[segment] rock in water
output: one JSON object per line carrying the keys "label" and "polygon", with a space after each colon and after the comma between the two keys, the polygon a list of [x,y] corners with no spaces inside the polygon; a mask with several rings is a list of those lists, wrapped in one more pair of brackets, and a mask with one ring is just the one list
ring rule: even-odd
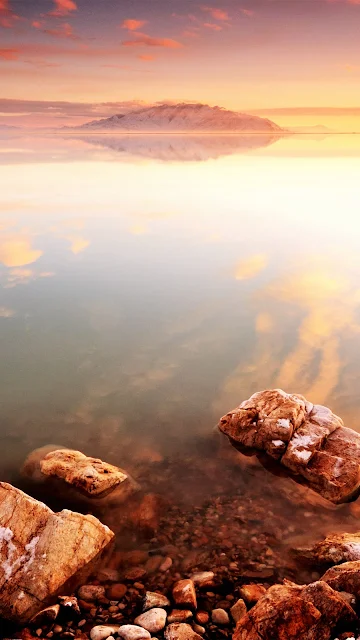
{"label": "rock in water", "polygon": [[360,561],[353,561],[351,562],[347,562],[331,568],[327,571],[321,579],[337,591],[343,591],[352,594],[358,599],[360,596]]}
{"label": "rock in water", "polygon": [[234,635],[232,640],[299,640],[303,638],[310,640],[329,640],[333,632],[340,625],[355,625],[357,617],[350,605],[335,591],[322,581],[318,581],[304,587],[288,583],[270,587],[266,593],[250,611],[238,621]]}
{"label": "rock in water", "polygon": [[179,581],[174,585],[173,590],[173,597],[174,601],[178,606],[183,607],[187,607],[191,609],[197,609],[197,602],[195,589],[194,582],[190,579],[184,579]]}
{"label": "rock in water", "polygon": [[293,550],[294,554],[298,557],[317,564],[339,564],[345,562],[360,560],[360,533],[347,533],[337,534],[335,533],[328,536],[322,541],[311,547],[298,548]]}
{"label": "rock in water", "polygon": [[235,445],[264,453],[278,461],[291,472],[306,479],[310,487],[335,504],[349,501],[360,492],[360,434],[350,429],[344,427],[342,420],[327,408],[320,405],[313,405],[300,395],[286,393],[279,389],[256,393],[222,418],[218,426],[221,431],[226,434]]}
{"label": "rock in water", "polygon": [[114,538],[113,532],[91,515],[86,516],[66,510],[55,513],[45,505],[6,483],[0,483],[0,617],[24,623],[29,620],[64,590],[72,591],[93,572],[105,549]]}
{"label": "rock in water", "polygon": [[203,640],[201,636],[193,630],[189,624],[181,623],[174,623],[169,625],[166,629],[164,634],[165,640]]}

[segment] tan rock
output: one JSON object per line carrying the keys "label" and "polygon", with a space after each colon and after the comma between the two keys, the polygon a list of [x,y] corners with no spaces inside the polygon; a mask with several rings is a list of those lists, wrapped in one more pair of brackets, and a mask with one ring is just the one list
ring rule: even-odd
{"label": "tan rock", "polygon": [[70,592],[80,584],[93,572],[105,549],[114,538],[114,534],[105,526],[92,516],[86,516],[66,510],[55,513],[45,505],[6,483],[0,483],[0,616],[21,622],[26,622],[63,592]]}
{"label": "tan rock", "polygon": [[353,533],[331,534],[323,540],[312,547],[307,547],[299,548],[294,550],[295,555],[313,562],[317,564],[336,564],[360,560],[360,533]]}
{"label": "tan rock", "polygon": [[266,593],[266,589],[263,585],[257,584],[250,584],[248,585],[244,585],[240,588],[239,592],[243,599],[250,604],[254,604]]}
{"label": "tan rock", "polygon": [[103,506],[120,505],[140,488],[124,470],[109,464],[99,459],[86,456],[81,452],[54,445],[49,445],[33,451],[26,460],[22,469],[22,475],[43,487],[44,493],[56,491],[59,496],[81,503],[90,504],[94,507],[100,508]]}
{"label": "tan rock", "polygon": [[243,599],[239,598],[237,601],[231,608],[230,611],[232,617],[235,622],[238,622],[247,612],[247,608],[245,603]]}
{"label": "tan rock", "polygon": [[165,626],[167,617],[167,613],[164,609],[160,608],[153,608],[137,616],[134,621],[134,624],[142,627],[151,633],[156,633],[162,630]]}
{"label": "tan rock", "polygon": [[169,624],[171,623],[175,623],[186,622],[192,618],[193,617],[193,613],[191,610],[187,609],[172,609],[168,616],[167,620]]}
{"label": "tan rock", "polygon": [[144,598],[143,609],[144,612],[153,608],[162,608],[170,606],[170,602],[167,597],[160,593],[147,591]]}
{"label": "tan rock", "polygon": [[173,598],[176,605],[180,607],[184,608],[197,609],[197,602],[195,589],[193,581],[189,579],[184,579],[179,581],[174,585],[173,590]]}
{"label": "tan rock", "polygon": [[346,625],[355,625],[357,618],[352,608],[343,600],[339,594],[322,581],[319,581],[303,587],[289,583],[270,587],[266,593],[250,611],[238,621],[233,638],[233,640],[298,640],[302,638],[309,640],[329,640],[339,623]]}
{"label": "tan rock", "polygon": [[181,623],[174,623],[169,625],[166,629],[164,634],[165,640],[202,640],[201,636],[195,632],[189,624]]}
{"label": "tan rock", "polygon": [[229,437],[235,445],[258,451],[262,451],[277,460],[294,474],[303,476],[311,487],[325,498],[336,504],[348,501],[360,492],[360,434],[344,427],[342,420],[329,409],[320,405],[313,405],[300,395],[286,393],[278,388],[256,393],[222,418],[219,423],[219,429]]}

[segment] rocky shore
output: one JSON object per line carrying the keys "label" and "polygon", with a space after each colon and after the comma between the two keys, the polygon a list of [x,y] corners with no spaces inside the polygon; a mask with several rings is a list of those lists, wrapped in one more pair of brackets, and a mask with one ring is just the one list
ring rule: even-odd
{"label": "rocky shore", "polygon": [[[3,593],[14,594],[14,576],[9,574],[9,549],[13,566],[16,561],[15,552],[4,537],[0,549],[0,576],[4,578],[0,598],[0,614],[9,621],[0,621],[0,637],[27,640],[34,638],[59,638],[144,640],[149,637],[168,640],[208,640],[226,638],[257,640],[291,640],[299,637],[308,640],[342,640],[360,637],[360,560],[359,507],[356,502],[335,506],[281,472],[272,476],[252,458],[248,458],[231,447],[211,438],[199,443],[198,451],[188,455],[152,461],[129,473],[76,452],[50,447],[33,453],[24,464],[23,474],[30,492],[50,503],[50,493],[56,492],[62,508],[68,504],[92,515],[99,524],[103,539],[97,551],[97,567],[86,561],[82,576],[74,565],[71,572],[76,581],[61,584],[45,595],[41,571],[38,566],[32,594],[38,599],[37,612],[26,619],[9,607]],[[22,578],[19,569],[30,558],[19,551],[20,562],[14,572],[17,582],[34,577],[29,567]],[[0,527],[10,529],[9,522],[0,507]],[[117,534],[114,544],[106,533],[106,525]],[[70,552],[75,558],[80,547],[74,542]],[[60,556],[54,570],[60,572],[62,561]],[[17,547],[17,541],[12,537],[9,542]]]}

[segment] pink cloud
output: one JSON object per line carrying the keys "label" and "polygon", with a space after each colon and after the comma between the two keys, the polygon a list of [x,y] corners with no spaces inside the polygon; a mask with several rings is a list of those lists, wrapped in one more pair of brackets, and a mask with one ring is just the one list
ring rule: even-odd
{"label": "pink cloud", "polygon": [[20,17],[14,13],[10,6],[9,0],[0,0],[0,26],[6,28],[11,28],[16,21],[20,19]]}
{"label": "pink cloud", "polygon": [[130,19],[126,19],[128,20],[124,20],[121,26],[121,27],[130,31],[137,31],[146,24],[146,21],[140,20]]}
{"label": "pink cloud", "polygon": [[181,48],[184,46],[179,42],[169,38],[155,38],[147,35],[140,32],[134,32],[135,39],[122,42],[122,46],[131,47],[141,46],[156,47],[161,47],[175,49]]}
{"label": "pink cloud", "polygon": [[0,59],[7,60],[17,60],[19,55],[19,50],[14,48],[2,48],[4,49],[0,49]]}
{"label": "pink cloud", "polygon": [[44,29],[44,33],[51,35],[58,38],[66,38],[78,40],[79,38],[80,37],[76,36],[71,25],[68,23],[62,23],[61,25],[55,28],[51,29]]}
{"label": "pink cloud", "polygon": [[48,14],[57,17],[62,17],[68,15],[72,12],[77,11],[77,3],[72,0],[54,0],[55,5],[55,9]]}
{"label": "pink cloud", "polygon": [[228,21],[229,19],[229,13],[221,9],[214,7],[202,6],[202,10],[206,12],[210,13],[213,19],[221,21]]}
{"label": "pink cloud", "polygon": [[143,55],[139,55],[138,58],[143,61],[147,61],[146,62],[155,60],[155,56],[144,54]]}
{"label": "pink cloud", "polygon": [[203,26],[206,28],[216,31],[222,31],[222,27],[221,26],[214,23],[210,23],[206,22]]}
{"label": "pink cloud", "polygon": [[[242,8],[243,9],[240,9],[244,16],[245,15],[247,17],[252,17],[254,15],[254,11]],[[360,0],[359,1],[360,3]]]}

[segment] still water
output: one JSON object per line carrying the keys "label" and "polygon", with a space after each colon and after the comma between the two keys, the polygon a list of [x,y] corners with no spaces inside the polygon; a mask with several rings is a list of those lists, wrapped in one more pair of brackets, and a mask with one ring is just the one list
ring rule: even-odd
{"label": "still water", "polygon": [[326,404],[343,417],[347,426],[357,429],[360,412],[360,178],[360,136],[331,135],[326,137],[295,136],[282,138],[214,136],[183,137],[93,136],[15,136],[0,139],[0,308],[1,478],[15,482],[24,457],[34,448],[51,443],[68,446],[128,468],[133,461],[161,460],[174,452],[189,451],[196,439],[209,433],[221,416],[256,390],[275,386],[305,395],[313,402]]}

